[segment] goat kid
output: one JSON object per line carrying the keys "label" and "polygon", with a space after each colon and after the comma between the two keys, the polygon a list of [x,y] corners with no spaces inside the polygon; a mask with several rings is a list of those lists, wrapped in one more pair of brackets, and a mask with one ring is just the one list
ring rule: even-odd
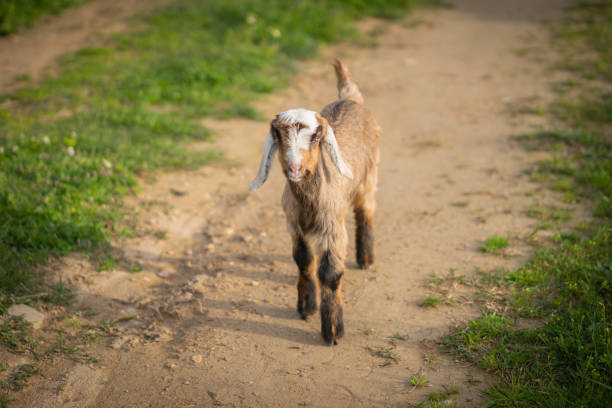
{"label": "goat kid", "polygon": [[250,185],[250,190],[256,190],[266,181],[274,155],[278,150],[282,170],[287,179],[282,198],[282,203],[293,245],[293,257],[299,269],[297,312],[305,319],[317,311],[317,277],[319,282],[321,302],[320,307],[322,337],[329,345],[335,344],[344,333],[341,287],[347,244],[345,215],[352,204],[356,223],[356,236],[357,262],[361,268],[367,268],[374,260],[374,244],[372,220],[376,207],[375,196],[379,156],[378,143],[382,132],[374,117],[363,105],[363,98],[354,80],[343,62],[335,58],[334,66],[338,82],[339,99],[325,107],[321,113],[303,109],[293,109],[280,113],[270,122],[270,130],[265,141],[259,173]]}

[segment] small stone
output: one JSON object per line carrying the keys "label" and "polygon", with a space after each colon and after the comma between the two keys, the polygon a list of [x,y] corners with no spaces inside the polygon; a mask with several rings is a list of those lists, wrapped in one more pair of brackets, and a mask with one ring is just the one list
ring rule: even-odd
{"label": "small stone", "polygon": [[233,235],[234,231],[234,229],[232,228],[226,228],[224,231],[225,235],[229,235],[227,236]]}
{"label": "small stone", "polygon": [[178,196],[183,196],[187,194],[187,191],[179,190],[172,188],[171,187],[170,191],[173,195]]}
{"label": "small stone", "polygon": [[173,363],[166,363],[164,366],[164,367],[169,369],[173,369],[177,367],[177,364]]}
{"label": "small stone", "polygon": [[249,285],[255,287],[259,286],[260,283],[258,281],[252,280],[254,281],[249,282]]}
{"label": "small stone", "polygon": [[22,304],[12,305],[8,310],[8,315],[14,317],[23,316],[23,319],[32,325],[35,330],[41,327],[44,320],[45,316],[44,314],[34,309],[29,306]]}
{"label": "small stone", "polygon": [[169,277],[172,273],[171,271],[167,270],[163,270],[158,272],[157,271],[157,276],[161,278],[165,278]]}
{"label": "small stone", "polygon": [[204,357],[200,354],[193,354],[191,358],[193,362],[198,364],[202,362],[203,358]]}

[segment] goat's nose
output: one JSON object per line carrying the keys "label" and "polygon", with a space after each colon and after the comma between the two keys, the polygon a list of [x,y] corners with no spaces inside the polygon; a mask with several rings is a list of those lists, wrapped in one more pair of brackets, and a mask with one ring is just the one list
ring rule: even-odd
{"label": "goat's nose", "polygon": [[299,172],[301,168],[302,167],[297,165],[293,165],[289,167],[291,174],[295,175],[299,174]]}

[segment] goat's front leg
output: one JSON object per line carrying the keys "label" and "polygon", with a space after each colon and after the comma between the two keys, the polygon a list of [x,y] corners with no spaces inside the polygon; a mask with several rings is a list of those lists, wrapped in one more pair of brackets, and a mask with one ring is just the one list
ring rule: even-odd
{"label": "goat's front leg", "polygon": [[311,249],[302,236],[298,233],[292,234],[293,246],[293,257],[299,269],[298,287],[298,292],[297,311],[304,320],[316,312],[317,303],[316,294],[315,272],[316,266],[316,262]]}
{"label": "goat's front leg", "polygon": [[321,289],[321,303],[320,307],[321,323],[321,335],[328,345],[337,344],[337,340],[343,336],[344,330],[341,289],[342,277],[344,273],[344,261],[346,249],[346,233],[343,223],[338,235],[334,237],[330,237],[327,247],[321,251],[321,258],[318,270],[318,276]]}

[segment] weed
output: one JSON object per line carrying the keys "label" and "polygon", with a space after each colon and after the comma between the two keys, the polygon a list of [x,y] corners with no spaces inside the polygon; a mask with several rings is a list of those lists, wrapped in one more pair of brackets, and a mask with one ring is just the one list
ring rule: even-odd
{"label": "weed", "polygon": [[358,330],[360,331],[360,332],[367,336],[373,335],[374,333],[374,329],[370,328],[363,328]]}
{"label": "weed", "polygon": [[372,355],[386,360],[379,366],[383,367],[387,366],[393,362],[398,364],[398,359],[397,355],[393,352],[393,348],[377,347],[376,348],[368,346],[367,349],[370,353]]}
{"label": "weed", "polygon": [[441,402],[448,399],[449,396],[454,395],[459,393],[459,390],[457,386],[452,386],[448,388],[445,388],[445,391],[433,392],[428,395],[428,400],[431,402]]}
{"label": "weed", "polygon": [[573,209],[550,205],[552,206],[543,207],[531,206],[525,210],[525,215],[526,215],[539,221],[536,230],[547,229],[562,225],[571,219],[573,214]]}
{"label": "weed", "polygon": [[424,300],[420,305],[421,307],[428,308],[435,307],[439,304],[443,302],[443,299],[439,297],[435,296],[430,296]]}
{"label": "weed", "polygon": [[166,230],[157,230],[154,232],[154,236],[158,239],[165,239],[167,235],[168,231]]}
{"label": "weed", "polygon": [[64,285],[61,274],[57,285],[49,285],[47,293],[43,298],[47,302],[63,306],[69,306],[75,297],[75,295],[67,289]]}
{"label": "weed", "polygon": [[18,391],[22,389],[27,383],[28,379],[35,375],[40,375],[40,369],[37,365],[33,364],[24,364],[17,367],[10,375],[8,380],[8,384],[9,388],[13,391]]}
{"label": "weed", "polygon": [[468,373],[466,380],[469,385],[475,386],[481,383],[481,381],[475,378],[473,375],[469,374]]}
{"label": "weed", "polygon": [[409,379],[410,386],[411,385],[414,387],[419,388],[423,387],[429,384],[429,380],[428,380],[420,374],[418,374],[413,376]]}
{"label": "weed", "polygon": [[408,339],[408,335],[403,335],[399,333],[395,333],[389,337],[393,340],[406,340]]}
{"label": "weed", "polygon": [[486,240],[479,248],[480,252],[487,253],[499,253],[501,250],[509,245],[509,241],[505,238],[495,235],[493,235]]}
{"label": "weed", "polygon": [[0,325],[0,342],[6,346],[14,352],[22,353],[32,349],[33,347],[33,340],[31,336],[31,324],[24,320],[22,316],[17,316],[4,320]]}

